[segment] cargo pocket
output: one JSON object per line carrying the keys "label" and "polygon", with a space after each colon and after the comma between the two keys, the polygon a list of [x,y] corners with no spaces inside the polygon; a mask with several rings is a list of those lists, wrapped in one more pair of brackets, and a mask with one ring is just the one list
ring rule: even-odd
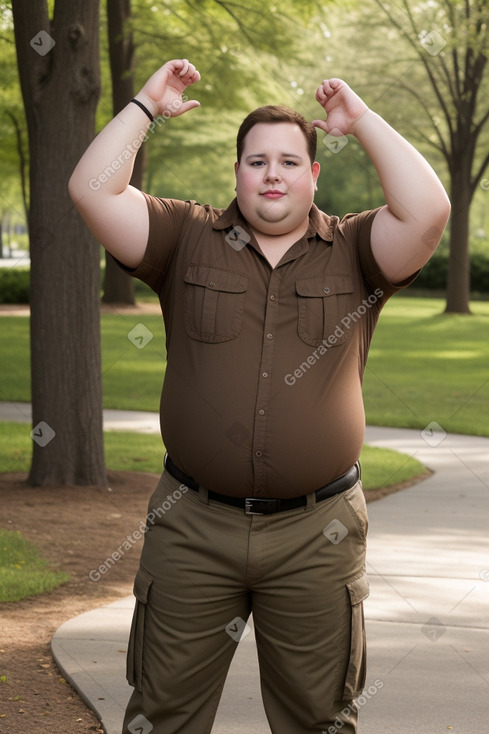
{"label": "cargo pocket", "polygon": [[246,275],[205,265],[189,265],[184,280],[186,284],[184,298],[184,321],[187,334],[198,341],[213,343],[223,342],[236,338],[239,334],[242,328],[248,279]]}
{"label": "cargo pocket", "polygon": [[324,340],[328,341],[329,346],[336,346],[348,341],[351,331],[342,324],[341,319],[345,319],[351,306],[350,296],[353,292],[353,281],[350,275],[327,274],[321,277],[309,278],[296,281],[296,290],[298,297],[298,334],[305,343],[312,346],[319,346]]}
{"label": "cargo pocket", "polygon": [[366,641],[363,602],[369,595],[369,586],[367,574],[365,573],[358,578],[346,583],[351,607],[350,655],[346,674],[342,700],[350,701],[359,696],[364,687],[366,678]]}
{"label": "cargo pocket", "polygon": [[136,576],[134,586],[134,593],[136,600],[132,621],[127,654],[127,679],[129,684],[134,687],[142,693],[143,666],[143,655],[146,609],[149,591],[154,579],[142,569],[139,569]]}

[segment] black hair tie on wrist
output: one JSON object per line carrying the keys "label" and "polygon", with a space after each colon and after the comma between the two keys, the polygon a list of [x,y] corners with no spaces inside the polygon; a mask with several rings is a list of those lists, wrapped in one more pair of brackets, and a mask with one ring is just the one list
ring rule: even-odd
{"label": "black hair tie on wrist", "polygon": [[146,107],[144,104],[143,104],[138,100],[134,98],[130,101],[134,103],[135,103],[148,117],[152,123],[154,121],[154,117]]}

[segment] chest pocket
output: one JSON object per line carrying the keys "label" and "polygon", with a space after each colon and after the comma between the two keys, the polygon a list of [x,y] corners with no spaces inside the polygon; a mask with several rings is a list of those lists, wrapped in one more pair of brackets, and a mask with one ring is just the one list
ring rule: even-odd
{"label": "chest pocket", "polygon": [[185,283],[184,308],[184,321],[187,334],[197,340],[210,343],[217,343],[231,340],[238,336],[242,328],[248,279],[246,275],[205,265],[190,265],[184,278]]}
{"label": "chest pocket", "polygon": [[329,342],[331,346],[343,344],[350,338],[350,330],[345,327],[342,321],[353,308],[351,297],[354,289],[352,277],[348,275],[331,274],[319,277],[297,280],[296,287],[298,306],[298,334],[305,343],[312,346],[318,346],[330,337],[335,337],[334,341]]}

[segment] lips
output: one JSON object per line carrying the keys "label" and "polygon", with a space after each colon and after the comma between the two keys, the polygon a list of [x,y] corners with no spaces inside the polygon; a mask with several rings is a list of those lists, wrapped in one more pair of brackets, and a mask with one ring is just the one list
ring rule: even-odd
{"label": "lips", "polygon": [[277,190],[267,190],[261,194],[264,198],[271,199],[276,199],[280,198],[285,195],[285,193],[281,191]]}

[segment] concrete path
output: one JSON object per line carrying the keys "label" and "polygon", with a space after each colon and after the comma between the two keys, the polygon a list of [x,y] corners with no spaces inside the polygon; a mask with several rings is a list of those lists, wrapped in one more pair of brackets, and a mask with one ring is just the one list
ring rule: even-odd
{"label": "concrete path", "polygon": [[[357,701],[361,709],[359,734],[441,734],[448,731],[458,734],[487,734],[489,726],[489,439],[443,434],[435,424],[424,432],[368,427],[366,440],[370,445],[391,448],[415,456],[436,473],[428,480],[369,505],[370,527],[367,560],[372,593],[365,604],[369,657],[366,693]],[[59,628],[52,641],[53,654],[64,674],[98,714],[108,734],[120,734],[123,711],[131,690],[125,682],[125,653],[133,605],[132,596],[70,620]],[[239,643],[226,685],[212,734],[270,734],[260,697],[254,636],[252,632]],[[151,416],[132,414],[131,430],[137,430],[138,421],[149,430]],[[0,418],[8,419],[0,407]]]}

